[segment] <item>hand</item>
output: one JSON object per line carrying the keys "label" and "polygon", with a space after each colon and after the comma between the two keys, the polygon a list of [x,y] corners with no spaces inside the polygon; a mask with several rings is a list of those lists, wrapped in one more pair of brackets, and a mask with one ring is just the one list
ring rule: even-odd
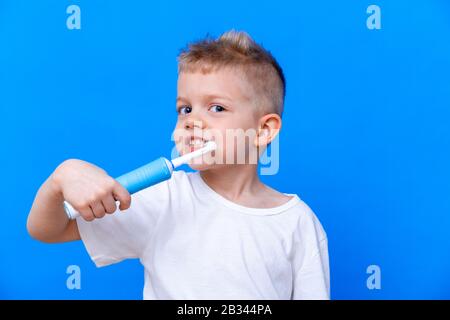
{"label": "hand", "polygon": [[56,190],[61,193],[64,199],[72,205],[80,214],[85,220],[90,221],[96,218],[101,218],[108,214],[114,213],[117,209],[116,201],[120,202],[119,210],[124,210],[129,209],[131,202],[131,197],[129,193],[123,186],[110,176],[102,169],[90,163],[80,160],[72,159],[64,162],[54,171],[51,178],[56,186]]}

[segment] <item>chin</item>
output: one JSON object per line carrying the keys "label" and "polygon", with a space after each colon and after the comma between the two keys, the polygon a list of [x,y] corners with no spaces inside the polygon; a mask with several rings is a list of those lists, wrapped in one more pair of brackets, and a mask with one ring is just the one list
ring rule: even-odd
{"label": "chin", "polygon": [[213,164],[199,163],[190,163],[189,166],[192,169],[198,171],[204,171],[212,169],[216,167],[217,166]]}

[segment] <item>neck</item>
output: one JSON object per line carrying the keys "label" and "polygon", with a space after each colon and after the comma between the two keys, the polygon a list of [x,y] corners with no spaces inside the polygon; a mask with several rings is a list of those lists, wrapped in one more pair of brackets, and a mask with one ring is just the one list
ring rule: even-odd
{"label": "neck", "polygon": [[229,165],[218,168],[201,171],[200,174],[203,180],[215,191],[232,201],[239,200],[242,195],[246,195],[254,193],[262,186],[257,173],[257,165],[250,165]]}

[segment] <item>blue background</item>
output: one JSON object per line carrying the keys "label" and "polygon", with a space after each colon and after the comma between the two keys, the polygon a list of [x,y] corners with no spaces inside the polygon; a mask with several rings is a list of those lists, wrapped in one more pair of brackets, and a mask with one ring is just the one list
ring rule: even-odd
{"label": "blue background", "polygon": [[[2,181],[0,215],[0,298],[131,299],[142,297],[143,273],[138,261],[130,261],[98,270],[90,260],[81,242],[49,245],[39,243],[29,238],[26,231],[26,218],[37,189],[58,164],[68,158],[80,158],[97,164],[116,176],[161,155],[170,155],[172,148],[170,135],[175,123],[176,55],[186,43],[209,34],[216,36],[231,28],[247,31],[275,55],[284,69],[287,80],[287,95],[281,143],[280,168],[278,175],[263,178],[265,182],[281,191],[298,194],[317,214],[328,233],[330,254],[332,299],[387,299],[450,298],[450,167],[450,3],[446,1],[230,1],[222,2],[200,1],[36,1],[0,0],[0,130]],[[367,8],[371,3],[381,6],[382,30],[369,30],[366,26]],[[381,290],[369,290],[366,286],[366,267],[373,264],[381,267]],[[81,30],[68,30],[66,9],[71,3],[81,6]],[[81,267],[81,290],[68,290],[66,268],[73,263]]]}

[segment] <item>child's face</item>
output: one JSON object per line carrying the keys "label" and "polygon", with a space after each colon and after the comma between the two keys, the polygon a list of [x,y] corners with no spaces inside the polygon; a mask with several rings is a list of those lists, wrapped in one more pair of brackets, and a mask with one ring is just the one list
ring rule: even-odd
{"label": "child's face", "polygon": [[[218,147],[212,155],[215,159],[222,159],[222,163],[230,164],[230,158],[226,159],[226,154],[232,152],[237,153],[243,150],[246,154],[251,150],[256,148],[255,142],[248,138],[247,146],[243,138],[229,138],[233,132],[242,131],[257,131],[260,118],[258,111],[254,104],[255,99],[252,87],[244,78],[241,73],[229,68],[223,68],[204,74],[200,72],[180,72],[177,89],[178,93],[176,105],[178,114],[178,119],[174,136],[179,153],[184,154],[202,147],[205,141],[214,140]],[[189,166],[196,170],[204,170],[217,165],[217,160],[214,165],[209,161],[198,160]]]}

